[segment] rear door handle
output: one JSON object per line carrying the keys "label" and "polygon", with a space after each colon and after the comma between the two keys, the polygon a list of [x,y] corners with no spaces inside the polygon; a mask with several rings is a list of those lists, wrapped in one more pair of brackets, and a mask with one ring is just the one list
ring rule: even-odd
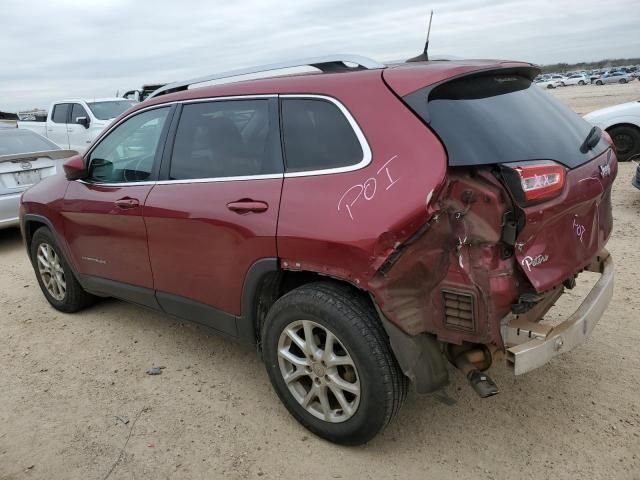
{"label": "rear door handle", "polygon": [[114,204],[118,207],[123,209],[127,209],[134,208],[139,206],[139,200],[132,198],[128,197],[124,197],[115,201]]}
{"label": "rear door handle", "polygon": [[232,211],[239,214],[243,214],[251,212],[260,213],[266,211],[268,208],[268,203],[261,201],[256,201],[249,199],[244,199],[228,203],[227,208]]}

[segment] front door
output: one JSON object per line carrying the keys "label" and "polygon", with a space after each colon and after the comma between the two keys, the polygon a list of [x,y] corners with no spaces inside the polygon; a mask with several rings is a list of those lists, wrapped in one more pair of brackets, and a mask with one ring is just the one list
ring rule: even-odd
{"label": "front door", "polygon": [[63,149],[69,149],[69,143],[67,127],[67,122],[68,124],[71,108],[71,104],[68,103],[54,104],[49,121],[47,123],[47,137]]}
{"label": "front door", "polygon": [[262,258],[276,257],[276,230],[283,172],[277,116],[277,98],[259,98],[212,101],[186,104],[182,107],[171,154],[164,157],[162,169],[164,175],[148,196],[143,210],[148,233],[150,259],[159,303],[170,313],[204,323],[228,334],[237,335],[233,315],[240,315],[241,293],[247,272],[253,263]]}
{"label": "front door", "polygon": [[80,273],[86,282],[97,282],[105,289],[116,289],[109,294],[141,303],[145,293],[153,300],[153,283],[147,245],[147,235],[142,215],[144,203],[156,180],[159,161],[172,107],[161,107],[133,115],[107,134],[87,156],[89,175],[86,180],[71,182],[65,196],[62,212],[65,219],[65,231],[73,257]]}
{"label": "front door", "polygon": [[90,139],[90,132],[89,128],[78,122],[78,118],[83,118],[90,119],[90,117],[83,106],[77,103],[73,103],[71,109],[71,116],[67,125],[67,129],[69,141],[69,148],[75,150],[81,154],[85,151],[91,142]]}

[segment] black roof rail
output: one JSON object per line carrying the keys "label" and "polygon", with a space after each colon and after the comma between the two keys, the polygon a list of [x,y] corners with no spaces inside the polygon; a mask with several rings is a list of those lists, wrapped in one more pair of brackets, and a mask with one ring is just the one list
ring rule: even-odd
{"label": "black roof rail", "polygon": [[[146,98],[148,99],[165,94],[186,90],[192,85],[212,81],[272,71],[298,67],[313,67],[325,73],[331,73],[347,71],[378,69],[384,69],[385,65],[366,57],[355,55],[333,55],[271,64],[228,71],[209,75],[189,80],[172,83],[159,88]],[[351,64],[356,66],[349,66]]]}

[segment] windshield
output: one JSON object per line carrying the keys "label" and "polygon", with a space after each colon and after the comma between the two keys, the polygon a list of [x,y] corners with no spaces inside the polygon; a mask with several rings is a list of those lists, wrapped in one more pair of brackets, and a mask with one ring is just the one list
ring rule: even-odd
{"label": "windshield", "polygon": [[0,130],[0,156],[7,155],[56,150],[61,150],[58,146],[46,138],[28,130],[14,129],[4,129]]}
{"label": "windshield", "polygon": [[404,98],[408,103],[439,136],[446,148],[451,166],[482,165],[545,159],[554,160],[572,169],[590,160],[608,148],[604,139],[590,151],[581,154],[580,148],[590,132],[592,126],[550,94],[534,85],[529,79],[523,76],[492,73],[465,77],[450,81],[433,88],[428,87]]}
{"label": "windshield", "polygon": [[88,104],[88,105],[95,117],[101,120],[109,120],[115,118],[136,104],[136,101],[124,100],[115,101],[93,102]]}

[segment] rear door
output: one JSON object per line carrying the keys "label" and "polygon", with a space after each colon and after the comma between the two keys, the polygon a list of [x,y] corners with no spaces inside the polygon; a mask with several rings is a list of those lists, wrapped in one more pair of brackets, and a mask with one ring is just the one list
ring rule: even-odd
{"label": "rear door", "polygon": [[68,125],[67,127],[70,117],[72,104],[68,103],[54,104],[50,119],[47,122],[47,137],[63,149],[69,149]]}
{"label": "rear door", "polygon": [[153,286],[147,243],[147,235],[142,215],[144,203],[155,182],[173,107],[164,106],[140,112],[130,117],[111,131],[92,149],[87,158],[89,173],[87,180],[70,182],[61,208],[67,240],[80,274],[85,276],[87,280],[112,290],[105,293],[139,303],[154,305]]}
{"label": "rear door", "polygon": [[201,322],[232,335],[237,335],[235,321],[227,314],[240,315],[241,294],[246,275],[253,263],[262,258],[276,257],[276,229],[283,178],[276,97],[251,97],[243,99],[207,101],[183,104],[171,151],[167,149],[162,168],[163,179],[153,188],[145,203],[144,216],[148,233],[150,258],[158,301],[167,312]]}

